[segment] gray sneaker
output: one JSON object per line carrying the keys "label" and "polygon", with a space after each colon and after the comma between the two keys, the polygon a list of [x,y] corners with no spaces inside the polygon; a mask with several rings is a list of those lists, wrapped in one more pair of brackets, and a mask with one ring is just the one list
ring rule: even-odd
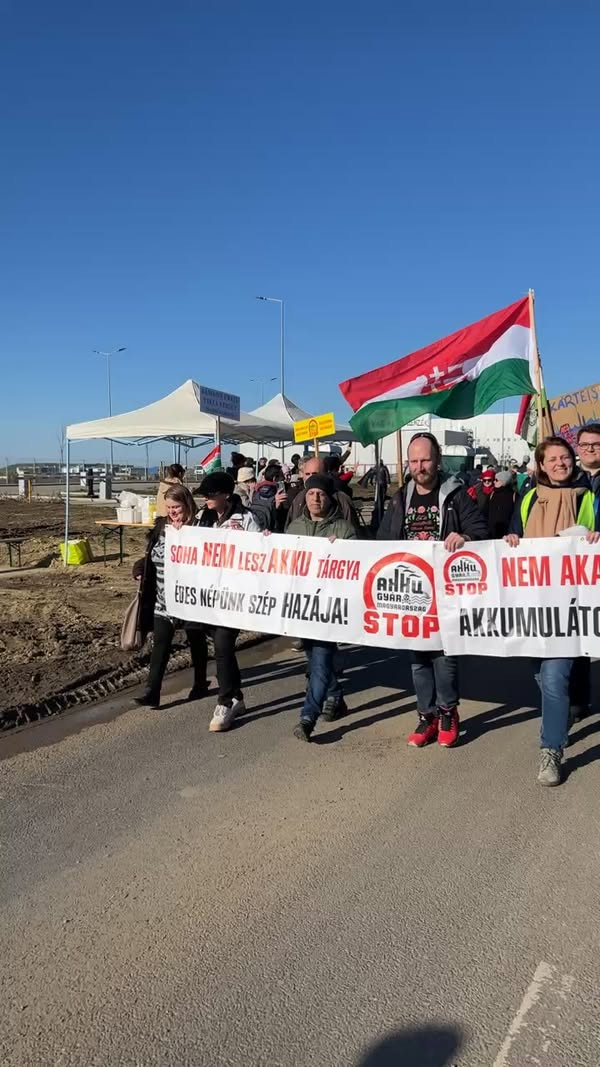
{"label": "gray sneaker", "polygon": [[563,753],[561,749],[542,748],[541,753],[540,766],[537,781],[544,786],[558,786],[562,781],[561,768]]}

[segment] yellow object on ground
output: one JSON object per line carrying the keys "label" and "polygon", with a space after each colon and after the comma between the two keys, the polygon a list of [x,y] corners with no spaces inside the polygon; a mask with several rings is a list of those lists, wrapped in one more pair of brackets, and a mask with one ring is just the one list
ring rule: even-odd
{"label": "yellow object on ground", "polygon": [[[81,565],[92,561],[93,555],[89,541],[86,537],[85,539],[68,540],[68,552],[67,565]],[[60,546],[60,552],[61,558],[64,563],[65,557],[65,545],[63,541]]]}

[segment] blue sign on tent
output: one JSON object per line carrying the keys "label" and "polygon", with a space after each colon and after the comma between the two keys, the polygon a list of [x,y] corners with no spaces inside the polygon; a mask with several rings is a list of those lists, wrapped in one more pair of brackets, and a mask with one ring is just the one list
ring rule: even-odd
{"label": "blue sign on tent", "polygon": [[235,421],[240,421],[240,397],[226,392],[200,385],[198,387],[198,398],[200,411],[206,414],[216,417],[218,416]]}

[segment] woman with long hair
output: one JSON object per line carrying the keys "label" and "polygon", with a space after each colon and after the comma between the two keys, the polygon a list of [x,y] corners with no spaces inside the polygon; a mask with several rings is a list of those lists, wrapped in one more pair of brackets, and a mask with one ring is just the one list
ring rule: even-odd
{"label": "woman with long hair", "polygon": [[185,474],[185,470],[183,466],[177,463],[175,463],[165,467],[158,487],[156,499],[156,516],[167,517],[166,494],[171,487],[176,486],[183,485]]}
{"label": "woman with long hair", "polygon": [[204,697],[208,693],[207,672],[207,651],[205,634],[193,623],[182,623],[168,614],[166,607],[164,582],[165,532],[169,524],[176,529],[196,523],[197,511],[196,504],[190,491],[184,485],[173,485],[165,491],[166,516],[158,516],[148,538],[146,553],[143,559],[137,561],[133,568],[134,577],[141,581],[141,624],[143,636],[153,630],[154,640],[146,689],[134,702],[141,706],[159,708],[161,687],[171,651],[175,629],[184,624],[190,649],[194,673],[194,681],[188,699],[195,700]]}
{"label": "woman with long hair", "polygon": [[[590,543],[598,543],[600,533],[595,531],[594,496],[576,466],[576,456],[570,444],[560,437],[552,436],[539,443],[535,452],[536,487],[525,493],[517,504],[511,524],[511,531],[504,539],[513,547],[518,546],[521,537],[532,538],[556,536],[572,528],[587,528],[586,540]],[[538,780],[544,786],[560,785],[563,752],[568,740],[569,718],[569,685],[573,662],[573,658],[545,658],[536,661],[536,680],[541,692],[541,728],[540,739],[541,757]]]}

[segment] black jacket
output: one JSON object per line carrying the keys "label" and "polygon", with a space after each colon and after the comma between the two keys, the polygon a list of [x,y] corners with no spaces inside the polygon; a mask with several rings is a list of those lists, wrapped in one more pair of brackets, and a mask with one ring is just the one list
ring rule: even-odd
{"label": "black jacket", "polygon": [[[452,476],[441,480],[440,487],[441,532],[439,540],[444,540],[451,533],[455,532],[467,536],[471,541],[484,540],[489,538],[487,521],[460,481]],[[415,491],[415,483],[411,480],[407,485],[396,492],[390,502],[377,532],[377,540],[406,540],[405,521],[406,504],[410,502]]]}
{"label": "black jacket", "polygon": [[133,578],[140,578],[140,597],[141,601],[140,616],[140,627],[143,639],[152,631],[154,622],[154,610],[156,598],[156,570],[151,558],[152,549],[159,539],[166,526],[166,517],[159,516],[148,534],[145,555],[133,564]]}
{"label": "black jacket", "polygon": [[287,513],[287,504],[277,505],[275,500],[278,490],[277,483],[267,481],[263,481],[258,483],[253,495],[250,508],[261,529],[279,533],[284,532]]}
{"label": "black jacket", "polygon": [[516,496],[511,486],[504,486],[494,490],[489,500],[487,518],[489,529],[489,538],[494,539],[499,539],[505,536],[509,531],[513,514]]}

